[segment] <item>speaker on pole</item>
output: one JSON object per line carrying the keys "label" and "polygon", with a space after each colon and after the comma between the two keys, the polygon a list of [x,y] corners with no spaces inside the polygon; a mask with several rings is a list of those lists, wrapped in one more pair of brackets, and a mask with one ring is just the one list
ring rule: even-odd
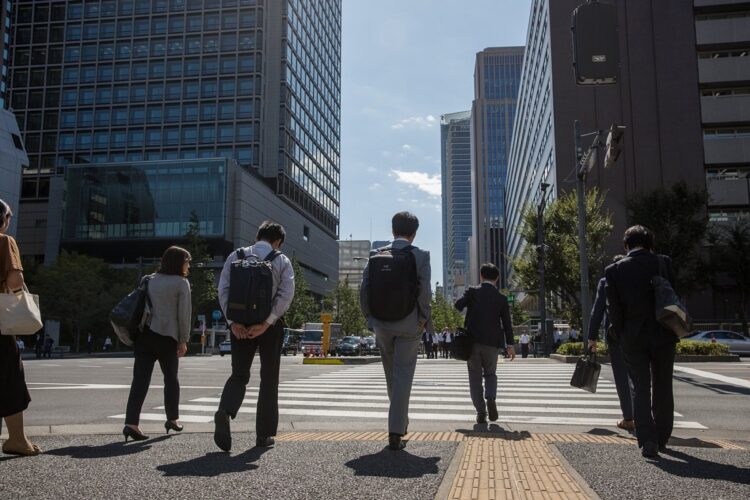
{"label": "speaker on pole", "polygon": [[617,8],[612,0],[589,0],[588,2],[577,7],[573,12],[572,23],[574,62],[574,70],[577,85],[601,85],[617,83],[619,74],[619,45],[617,15]]}

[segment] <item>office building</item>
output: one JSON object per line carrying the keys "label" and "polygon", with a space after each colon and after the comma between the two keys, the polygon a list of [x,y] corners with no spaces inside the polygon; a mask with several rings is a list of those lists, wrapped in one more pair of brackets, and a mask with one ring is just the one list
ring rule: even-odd
{"label": "office building", "polygon": [[[527,47],[510,156],[506,193],[507,252],[511,258],[521,256],[525,243],[520,235],[525,210],[539,201],[541,183],[547,183],[552,197],[575,189],[575,170],[574,121],[579,119],[582,133],[608,129],[612,123],[626,126],[620,160],[611,168],[604,169],[602,160],[591,170],[587,185],[606,192],[606,208],[613,214],[614,229],[608,248],[612,254],[622,252],[621,236],[626,226],[625,200],[634,193],[683,181],[694,187],[706,187],[698,67],[713,64],[711,59],[696,60],[695,22],[693,1],[663,0],[656,2],[617,2],[620,48],[620,78],[616,86],[580,87],[575,84],[572,67],[573,56],[570,29],[571,14],[581,0],[533,0],[527,34]],[[748,58],[736,57],[737,68],[748,68]],[[695,4],[716,5],[727,2],[712,0],[695,0]],[[741,149],[743,138],[732,138]],[[590,137],[581,141],[586,148],[591,142]],[[508,263],[507,270],[510,275],[513,267]],[[740,79],[738,72],[732,78]]]}
{"label": "office building", "polygon": [[[499,47],[485,49],[477,54],[474,77],[475,97],[471,110],[472,196],[473,233],[475,237],[476,255],[472,256],[479,263],[492,262],[501,269],[501,287],[506,285],[505,266],[505,195],[508,158],[516,112],[516,104],[524,55],[524,47]],[[472,283],[477,283],[480,276],[474,275],[469,278]]]}
{"label": "office building", "polygon": [[456,300],[463,295],[468,271],[468,241],[472,234],[471,187],[471,111],[442,115],[441,120],[441,164],[442,198],[443,248],[443,290],[448,300]]}
{"label": "office building", "polygon": [[[9,104],[7,99],[8,81],[8,66],[12,12],[14,1],[5,1],[0,8],[0,131],[0,193],[0,198],[10,205],[14,213],[18,214],[22,170],[28,163],[16,118],[8,108]],[[14,217],[8,230],[8,234],[15,235],[18,217]]]}
{"label": "office building", "polygon": [[372,243],[368,240],[342,240],[338,242],[339,252],[339,268],[338,281],[345,284],[354,290],[359,290],[362,278],[363,271],[368,261]]}
{"label": "office building", "polygon": [[[30,161],[23,176],[19,239],[27,253],[48,260],[58,251],[52,242],[60,236],[61,206],[69,191],[60,180],[70,166],[121,165],[126,169],[148,161],[146,170],[172,162],[223,158],[245,170],[252,181],[261,183],[289,210],[268,206],[268,217],[286,216],[278,220],[288,228],[300,225],[300,234],[289,234],[285,251],[297,255],[315,292],[322,294],[333,286],[338,269],[336,244],[339,219],[341,0],[148,0],[18,1],[15,19],[10,98],[19,119]],[[199,189],[180,214],[181,220],[204,203]],[[256,199],[226,199],[226,203],[266,211]],[[232,234],[231,247],[254,239],[254,230]]]}

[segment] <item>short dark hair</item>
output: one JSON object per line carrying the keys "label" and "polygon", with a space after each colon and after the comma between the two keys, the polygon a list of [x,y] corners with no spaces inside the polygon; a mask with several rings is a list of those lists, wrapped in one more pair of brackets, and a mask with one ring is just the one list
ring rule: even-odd
{"label": "short dark hair", "polygon": [[394,215],[392,219],[392,232],[395,237],[409,237],[415,235],[419,227],[419,220],[415,215],[407,211],[402,211]]}
{"label": "short dark hair", "polygon": [[171,246],[166,250],[162,256],[158,273],[168,275],[176,275],[186,277],[186,275],[183,271],[183,266],[185,262],[191,260],[191,254],[184,248],[176,246]]}
{"label": "short dark hair", "polygon": [[256,237],[256,242],[261,240],[272,243],[280,239],[283,244],[286,234],[284,227],[280,224],[266,219],[259,227]]}
{"label": "short dark hair", "polygon": [[650,251],[654,249],[655,241],[653,233],[647,228],[641,225],[634,225],[627,229],[624,234],[623,241],[625,248],[632,249],[638,247],[642,247]]}
{"label": "short dark hair", "polygon": [[495,281],[499,278],[500,272],[498,268],[492,263],[486,263],[481,266],[480,273],[481,277],[486,280]]}

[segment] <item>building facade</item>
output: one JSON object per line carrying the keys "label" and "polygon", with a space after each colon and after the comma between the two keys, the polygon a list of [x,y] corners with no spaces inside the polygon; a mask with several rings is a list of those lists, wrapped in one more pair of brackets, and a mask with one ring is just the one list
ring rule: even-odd
{"label": "building facade", "polygon": [[[323,276],[336,276],[339,205],[341,0],[256,0],[143,0],[19,1],[15,14],[10,99],[19,119],[30,161],[23,173],[19,238],[28,253],[39,256],[55,251],[47,242],[47,216],[61,212],[52,202],[51,186],[72,166],[223,158],[237,162],[288,206],[288,219],[278,221],[289,227],[303,220],[300,238],[306,244],[315,236],[326,240],[327,253],[311,254],[300,261],[306,271]],[[254,230],[239,237],[245,241],[254,239]]]}
{"label": "building facade", "polygon": [[[505,194],[509,152],[516,113],[516,104],[524,55],[524,47],[499,47],[486,49],[477,54],[474,77],[475,97],[471,110],[472,213],[476,250],[476,263],[492,262],[501,269],[501,286],[505,287],[506,282],[505,269],[506,258],[505,245]],[[479,275],[470,276],[470,282],[478,283]]]}
{"label": "building facade", "polygon": [[[692,187],[705,187],[706,175],[703,158],[703,140],[695,45],[695,22],[692,1],[666,0],[643,2],[617,2],[620,46],[620,80],[615,86],[580,87],[575,84],[572,67],[573,56],[570,29],[571,12],[581,3],[577,0],[533,0],[527,37],[527,55],[522,72],[520,93],[509,164],[506,207],[508,224],[506,238],[509,256],[517,257],[523,253],[525,243],[519,235],[525,208],[537,205],[541,183],[548,183],[552,197],[575,189],[575,169],[574,121],[579,119],[583,133],[608,129],[612,123],[626,126],[620,159],[614,167],[605,170],[601,161],[590,172],[587,186],[606,192],[606,208],[611,211],[614,224],[609,250],[612,254],[622,252],[621,236],[626,226],[625,201],[634,193],[684,181]],[[719,4],[714,0],[704,0],[708,4]]]}
{"label": "building facade", "polygon": [[468,241],[472,234],[471,163],[471,111],[442,115],[441,120],[441,170],[442,192],[443,254],[443,288],[446,298],[455,300],[464,294],[468,270]]}
{"label": "building facade", "polygon": [[338,242],[339,254],[339,270],[338,281],[347,284],[348,287],[354,290],[359,290],[362,279],[362,273],[368,261],[372,243],[368,240],[342,240]]}

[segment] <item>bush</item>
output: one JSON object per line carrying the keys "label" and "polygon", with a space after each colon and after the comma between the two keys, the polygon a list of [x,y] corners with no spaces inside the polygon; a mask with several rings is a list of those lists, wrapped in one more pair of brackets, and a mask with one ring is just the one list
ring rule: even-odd
{"label": "bush", "polygon": [[[568,342],[560,345],[555,353],[568,356],[578,356],[583,354],[584,346],[583,342]],[[603,356],[608,356],[608,347],[600,341],[597,345],[597,354]]]}
{"label": "bush", "polygon": [[685,340],[681,340],[676,346],[676,355],[704,355],[715,356],[728,355],[729,351],[728,346],[720,343],[715,343]]}

